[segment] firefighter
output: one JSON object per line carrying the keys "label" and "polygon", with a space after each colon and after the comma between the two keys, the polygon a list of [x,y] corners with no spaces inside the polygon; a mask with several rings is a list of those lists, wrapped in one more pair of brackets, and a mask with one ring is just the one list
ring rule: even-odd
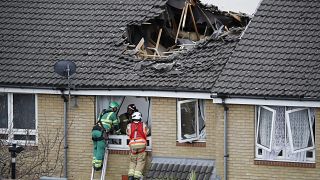
{"label": "firefighter", "polygon": [[120,128],[121,134],[126,134],[126,129],[128,124],[131,123],[132,114],[135,112],[138,112],[138,110],[135,105],[136,104],[129,104],[127,108],[127,112],[124,113],[119,116],[120,122]]}
{"label": "firefighter", "polygon": [[119,120],[116,114],[117,111],[120,105],[116,102],[111,102],[109,105],[109,109],[107,110],[104,109],[100,114],[99,119],[95,126],[94,126],[92,130],[93,150],[93,166],[96,171],[101,170],[105,152],[106,142],[108,135],[112,129],[117,130],[115,131],[120,131],[119,126]]}
{"label": "firefighter", "polygon": [[142,178],[143,174],[143,170],[145,165],[146,158],[146,154],[145,150],[147,145],[147,136],[149,132],[149,130],[146,124],[142,122],[141,123],[142,117],[142,116],[140,112],[134,112],[132,115],[132,121],[127,127],[127,134],[129,137],[130,143],[129,141],[130,152],[129,156],[130,160],[128,174],[129,180],[133,180]]}

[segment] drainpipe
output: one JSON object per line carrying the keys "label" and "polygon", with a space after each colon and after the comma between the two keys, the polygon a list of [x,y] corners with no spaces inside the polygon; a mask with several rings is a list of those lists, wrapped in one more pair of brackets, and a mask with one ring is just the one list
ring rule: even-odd
{"label": "drainpipe", "polygon": [[68,121],[67,122],[68,112],[68,99],[65,95],[63,90],[61,90],[62,95],[61,96],[64,101],[64,177],[67,178],[67,148],[68,150],[67,137],[68,131],[67,127]]}
{"label": "drainpipe", "polygon": [[224,108],[224,180],[227,180],[228,179],[227,174],[228,176],[228,156],[229,158],[228,149],[227,132],[228,128],[227,129],[228,125],[228,118],[227,114],[229,109],[225,103],[225,98],[222,98],[222,104]]}

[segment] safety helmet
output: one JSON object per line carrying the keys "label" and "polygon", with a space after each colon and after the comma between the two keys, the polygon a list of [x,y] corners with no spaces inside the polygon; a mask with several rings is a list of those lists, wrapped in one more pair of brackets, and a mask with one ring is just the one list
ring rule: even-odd
{"label": "safety helmet", "polygon": [[142,114],[139,112],[134,112],[132,115],[132,120],[141,120],[142,118]]}
{"label": "safety helmet", "polygon": [[110,103],[109,107],[112,108],[118,108],[119,106],[120,105],[116,102],[114,101]]}
{"label": "safety helmet", "polygon": [[137,110],[136,106],[134,105],[136,104],[129,104],[127,108],[128,111],[131,110],[134,112],[138,111]]}

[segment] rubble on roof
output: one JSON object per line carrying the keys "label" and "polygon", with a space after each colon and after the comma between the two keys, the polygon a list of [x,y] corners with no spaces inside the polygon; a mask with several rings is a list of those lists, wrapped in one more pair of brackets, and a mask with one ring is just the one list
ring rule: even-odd
{"label": "rubble on roof", "polygon": [[235,32],[241,32],[247,25],[250,19],[248,15],[242,13],[226,12],[221,11],[215,6],[202,5],[198,0],[168,0],[165,7],[165,11],[160,16],[139,25],[128,25],[126,35],[123,36],[126,41],[126,46],[127,48],[124,54],[133,55],[139,59],[161,59],[179,53],[184,52],[192,48],[201,41],[222,36],[222,37]]}

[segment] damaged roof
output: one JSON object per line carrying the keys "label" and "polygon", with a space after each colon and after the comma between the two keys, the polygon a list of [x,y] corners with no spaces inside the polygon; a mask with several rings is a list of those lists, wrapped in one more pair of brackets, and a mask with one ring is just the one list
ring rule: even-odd
{"label": "damaged roof", "polygon": [[221,70],[238,42],[237,38],[225,38],[225,40],[211,38],[200,43],[191,50],[177,55],[173,55],[163,61],[142,61],[124,53],[126,47],[123,38],[128,25],[138,25],[160,15],[165,9],[166,1],[162,0],[127,0],[72,0],[68,1],[62,0],[2,0],[0,4],[0,86],[53,88],[67,85],[67,79],[60,76],[54,72],[54,64],[60,60],[70,60],[76,63],[77,71],[72,77],[72,84],[76,89],[85,88],[91,89],[98,88],[102,89],[117,88],[157,89],[170,90],[183,90],[210,91]]}
{"label": "damaged roof", "polygon": [[320,15],[320,4],[318,0],[263,0],[255,15],[250,23],[233,54],[212,90],[214,92],[228,95],[277,97],[308,98],[320,98],[320,92]]}

